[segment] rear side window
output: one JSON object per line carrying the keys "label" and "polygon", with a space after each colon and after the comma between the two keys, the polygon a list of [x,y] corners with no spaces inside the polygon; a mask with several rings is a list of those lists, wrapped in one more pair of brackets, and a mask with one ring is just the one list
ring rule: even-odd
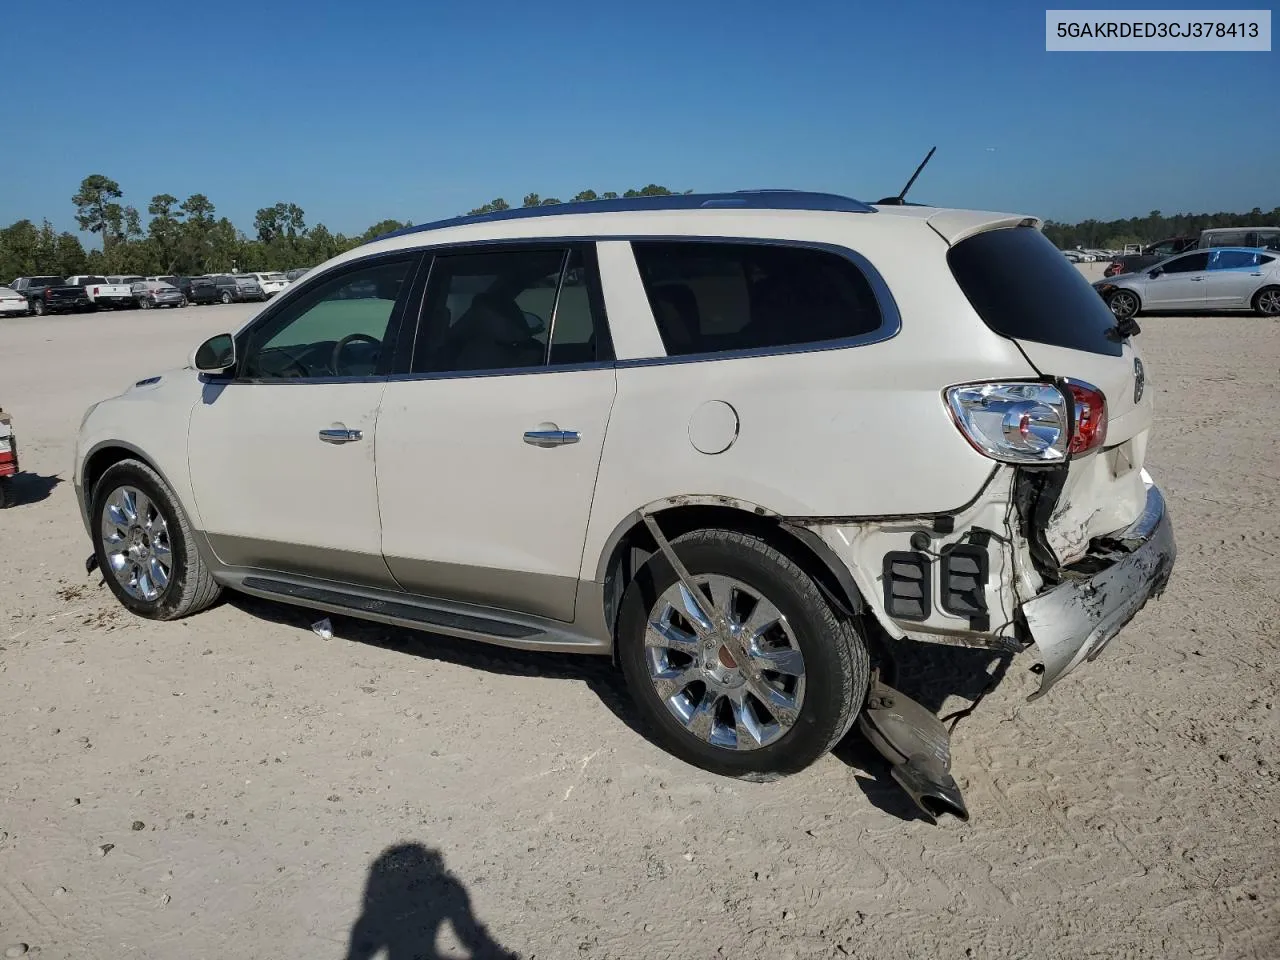
{"label": "rear side window", "polygon": [[1210,269],[1225,270],[1251,267],[1258,265],[1260,254],[1242,251],[1230,250],[1223,250],[1216,253]]}
{"label": "rear side window", "polygon": [[872,333],[882,325],[881,311],[867,278],[853,261],[833,252],[793,246],[666,240],[632,242],[632,247],[658,329],[668,356],[780,348],[842,340]]}
{"label": "rear side window", "polygon": [[1072,263],[1065,259],[1040,231],[1029,227],[1012,227],[983,232],[957,243],[948,253],[949,266],[957,282],[978,315],[991,330],[1003,336],[1111,356],[1122,356],[1122,345],[1107,336],[1117,321],[1095,290]]}

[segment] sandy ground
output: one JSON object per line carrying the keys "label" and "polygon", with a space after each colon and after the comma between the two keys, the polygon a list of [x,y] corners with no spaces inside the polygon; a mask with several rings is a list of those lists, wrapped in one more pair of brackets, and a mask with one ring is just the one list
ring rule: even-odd
{"label": "sandy ground", "polygon": [[[184,359],[196,341],[238,323],[244,308],[215,308],[0,321],[0,403],[15,415],[22,442],[24,504],[0,514],[0,948],[24,942],[37,957],[344,958],[354,927],[357,957],[493,956],[500,948],[527,958],[1273,958],[1280,956],[1280,734],[1277,610],[1280,606],[1280,461],[1275,424],[1280,325],[1253,317],[1144,319],[1143,343],[1159,413],[1148,464],[1170,498],[1181,554],[1170,592],[1140,615],[1102,657],[1032,705],[1031,656],[1016,659],[999,686],[957,730],[955,766],[974,819],[934,826],[915,817],[878,762],[852,740],[804,774],[765,786],[720,779],[672,760],[638,733],[618,679],[606,662],[510,652],[339,619],[330,642],[311,632],[308,612],[235,597],[195,619],[160,625],[128,617],[82,565],[89,550],[68,480],[74,433],[86,404]],[[983,686],[992,656],[942,649],[903,680],[932,705],[961,703]]]}

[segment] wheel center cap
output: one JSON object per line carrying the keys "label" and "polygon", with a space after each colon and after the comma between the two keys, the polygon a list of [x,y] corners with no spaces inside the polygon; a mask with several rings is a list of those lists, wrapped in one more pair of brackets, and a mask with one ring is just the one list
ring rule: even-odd
{"label": "wheel center cap", "polygon": [[727,669],[736,669],[738,665],[736,661],[726,646],[721,645],[718,651],[718,659],[721,665]]}

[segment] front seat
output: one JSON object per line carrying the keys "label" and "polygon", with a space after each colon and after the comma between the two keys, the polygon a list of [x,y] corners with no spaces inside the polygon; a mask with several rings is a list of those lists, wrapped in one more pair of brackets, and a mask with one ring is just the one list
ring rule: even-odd
{"label": "front seat", "polygon": [[455,326],[452,337],[451,367],[458,370],[473,370],[515,368],[542,365],[547,347],[532,336],[527,320],[517,304],[508,298],[485,293],[477,296]]}

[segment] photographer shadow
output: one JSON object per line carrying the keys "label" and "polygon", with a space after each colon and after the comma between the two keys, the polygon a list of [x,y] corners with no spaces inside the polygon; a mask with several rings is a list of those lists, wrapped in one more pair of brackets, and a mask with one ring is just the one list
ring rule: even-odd
{"label": "photographer shadow", "polygon": [[382,954],[387,960],[444,960],[437,942],[446,924],[472,960],[518,960],[519,955],[502,947],[475,916],[467,889],[445,866],[441,854],[416,842],[388,847],[371,865],[365,889],[362,913],[351,929],[346,960],[369,960]]}

